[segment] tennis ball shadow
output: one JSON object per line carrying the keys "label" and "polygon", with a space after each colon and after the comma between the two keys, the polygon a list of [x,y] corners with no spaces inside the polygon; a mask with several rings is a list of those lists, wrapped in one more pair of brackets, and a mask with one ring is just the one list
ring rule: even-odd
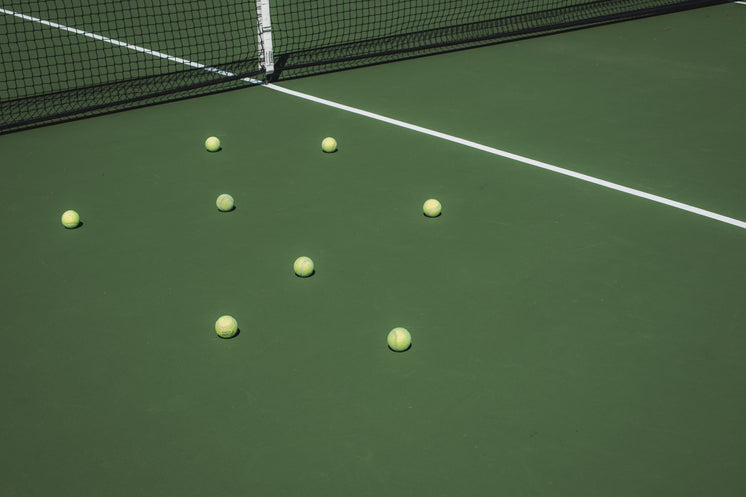
{"label": "tennis ball shadow", "polygon": [[220,212],[223,213],[232,212],[236,210],[236,205],[232,206],[231,209],[227,210],[216,209]]}
{"label": "tennis ball shadow", "polygon": [[392,349],[390,346],[387,348],[393,352],[398,353],[402,353],[408,351],[412,348],[412,343],[410,343],[408,347],[405,349],[399,351],[397,350]]}
{"label": "tennis ball shadow", "polygon": [[311,277],[315,275],[316,274],[316,270],[314,269],[311,274],[310,274],[306,276],[301,276],[296,273],[295,274],[297,278],[306,279]]}
{"label": "tennis ball shadow", "polygon": [[423,213],[422,216],[429,219],[432,219],[441,217],[442,213],[439,213],[435,216],[428,216],[427,214]]}
{"label": "tennis ball shadow", "polygon": [[221,145],[217,150],[213,151],[212,151],[205,149],[205,151],[211,154],[216,153],[217,153],[223,150],[223,148]]}
{"label": "tennis ball shadow", "polygon": [[219,339],[225,340],[229,340],[236,337],[240,335],[241,331],[241,330],[239,327],[236,332],[233,336],[229,337],[223,337],[219,335],[217,335]]}
{"label": "tennis ball shadow", "polygon": [[77,225],[73,227],[65,227],[66,230],[75,230],[80,228],[84,225],[83,221],[79,221],[78,225]]}

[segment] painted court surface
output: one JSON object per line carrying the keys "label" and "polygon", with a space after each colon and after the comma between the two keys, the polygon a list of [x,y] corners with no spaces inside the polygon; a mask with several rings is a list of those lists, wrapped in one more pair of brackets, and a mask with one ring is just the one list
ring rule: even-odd
{"label": "painted court surface", "polygon": [[[731,496],[744,494],[746,302],[746,172],[743,146],[746,6],[736,3],[234,91],[0,136],[4,230],[0,252],[1,310],[0,384],[6,400],[1,415],[0,494],[11,496],[84,495],[431,496]],[[411,331],[412,348],[399,354],[387,349],[387,333],[398,325]],[[213,324],[225,313],[238,319],[240,333],[229,340],[217,338]],[[301,255],[314,259],[316,273],[307,279],[294,276],[293,261]],[[84,225],[72,231],[61,227],[60,214],[77,209]],[[423,217],[422,203],[436,197],[444,208],[438,218]],[[236,210],[219,213],[214,200],[224,192],[235,198]],[[338,139],[339,152],[324,155],[319,145],[326,135]],[[214,135],[223,143],[219,153],[206,153],[203,140]]]}

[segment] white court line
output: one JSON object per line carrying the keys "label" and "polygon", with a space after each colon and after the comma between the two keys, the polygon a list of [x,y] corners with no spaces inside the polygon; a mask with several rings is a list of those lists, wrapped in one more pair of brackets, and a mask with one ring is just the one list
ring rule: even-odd
{"label": "white court line", "polygon": [[170,61],[216,73],[228,77],[235,76],[234,74],[181,58],[170,55],[123,42],[118,40],[106,37],[38,18],[0,8],[0,13],[14,16],[25,20],[39,23],[43,25],[91,38],[100,41],[132,50],[160,58],[166,59]]}
{"label": "white court line", "polygon": [[732,3],[736,3],[741,4],[743,5],[746,5],[746,2],[742,1],[736,1]]}
{"label": "white court line", "polygon": [[561,174],[591,183],[663,204],[723,222],[746,229],[746,222],[735,219],[679,202],[628,187],[563,168],[460,138],[404,122],[309,95],[272,84],[264,84],[267,88],[332,107],[432,136],[496,155]]}
{"label": "white court line", "polygon": [[[260,84],[266,88],[317,103],[431,136],[540,168],[631,195],[635,196],[746,229],[746,222],[722,215],[686,204],[604,180],[522,156],[443,133],[342,104],[271,84],[266,84],[251,78],[242,78],[242,81],[253,84]],[[99,35],[0,8],[0,13],[5,14],[88,37],[97,40],[182,64],[201,69],[232,78],[235,74],[208,66]]]}

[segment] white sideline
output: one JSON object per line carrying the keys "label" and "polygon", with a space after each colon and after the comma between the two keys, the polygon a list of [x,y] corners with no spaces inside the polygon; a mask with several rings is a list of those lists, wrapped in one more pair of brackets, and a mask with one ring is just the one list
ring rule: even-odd
{"label": "white sideline", "polygon": [[[666,198],[597,178],[526,157],[515,154],[443,133],[335,102],[292,90],[273,84],[266,84],[251,78],[242,78],[246,83],[259,84],[269,89],[348,112],[428,135],[519,162],[568,176],[576,179],[635,196],[746,229],[746,222]],[[0,8],[0,13],[14,16],[29,21],[70,32],[174,62],[229,77],[235,76],[235,74],[191,61],[120,41],[41,19]],[[746,2],[735,2],[745,4]]]}
{"label": "white sideline", "polygon": [[746,222],[742,221],[689,205],[645,192],[580,173],[526,157],[439,132],[334,102],[309,95],[272,84],[267,84],[262,85],[270,89],[370,118],[463,145],[472,148],[534,166],[622,192],[720,221],[746,229]]}

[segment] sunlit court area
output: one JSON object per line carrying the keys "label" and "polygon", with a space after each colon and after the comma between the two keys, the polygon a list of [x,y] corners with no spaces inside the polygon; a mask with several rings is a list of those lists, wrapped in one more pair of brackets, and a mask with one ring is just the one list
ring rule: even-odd
{"label": "sunlit court area", "polygon": [[746,145],[746,2],[651,0],[216,1],[198,2],[76,0],[64,2],[0,1],[0,185],[3,225],[0,249],[1,496],[514,497],[732,497],[746,495]]}

